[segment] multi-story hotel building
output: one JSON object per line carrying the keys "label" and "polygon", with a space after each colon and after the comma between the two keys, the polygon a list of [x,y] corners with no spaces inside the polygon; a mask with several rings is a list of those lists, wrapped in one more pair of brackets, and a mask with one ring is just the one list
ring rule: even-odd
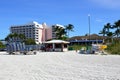
{"label": "multi-story hotel building", "polygon": [[51,31],[52,35],[52,39],[53,39],[57,38],[55,30],[56,27],[60,27],[64,28],[64,26],[59,24],[54,24],[56,25],[53,25],[51,29],[52,29],[52,33]]}
{"label": "multi-story hotel building", "polygon": [[[46,41],[47,40],[56,38],[56,33],[55,35],[54,27],[52,26],[49,27],[45,24],[47,23],[40,24],[34,21],[33,22],[23,25],[21,25],[11,26],[10,31],[11,33],[24,34],[26,38],[30,38],[35,40],[36,44],[39,44]],[[58,26],[62,27],[64,26],[60,25],[57,24],[53,26]]]}
{"label": "multi-story hotel building", "polygon": [[34,39],[37,44],[42,43],[42,37],[43,25],[36,23],[38,22],[33,21],[33,22],[23,25],[10,26],[12,27],[10,29],[11,33],[24,34],[26,38],[29,38]]}

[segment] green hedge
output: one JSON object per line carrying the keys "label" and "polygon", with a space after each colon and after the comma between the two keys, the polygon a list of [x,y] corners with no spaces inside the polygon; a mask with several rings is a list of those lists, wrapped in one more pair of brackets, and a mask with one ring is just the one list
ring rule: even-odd
{"label": "green hedge", "polygon": [[120,41],[115,41],[115,42],[109,45],[108,44],[107,50],[109,53],[114,54],[119,54],[120,56]]}
{"label": "green hedge", "polygon": [[83,47],[86,47],[86,49],[91,49],[91,46],[83,45],[71,45],[73,46],[69,46],[68,49],[69,50],[79,50]]}
{"label": "green hedge", "polygon": [[5,48],[5,46],[0,40],[0,48]]}

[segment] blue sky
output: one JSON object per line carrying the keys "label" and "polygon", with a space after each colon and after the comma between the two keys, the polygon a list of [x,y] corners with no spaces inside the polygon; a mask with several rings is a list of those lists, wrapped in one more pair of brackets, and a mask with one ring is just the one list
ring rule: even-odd
{"label": "blue sky", "polygon": [[0,3],[0,39],[4,39],[10,32],[9,29],[11,25],[14,25],[25,24],[32,21],[36,21],[40,23],[46,22],[48,25],[57,24],[65,25],[69,24],[73,24],[74,26],[74,32],[72,32],[71,31],[70,36],[77,36],[84,35],[89,32],[88,27],[88,14],[90,14],[90,18],[91,34],[95,33],[98,34],[105,24],[109,22],[113,24],[116,21],[120,19],[120,4],[119,6],[120,0],[1,0]]}

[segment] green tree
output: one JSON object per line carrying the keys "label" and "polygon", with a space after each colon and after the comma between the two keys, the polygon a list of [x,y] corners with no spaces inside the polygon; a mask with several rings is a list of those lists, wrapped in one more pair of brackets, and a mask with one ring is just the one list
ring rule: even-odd
{"label": "green tree", "polygon": [[116,29],[114,33],[115,35],[116,37],[117,35],[117,39],[120,35],[120,30],[118,28],[117,31]]}
{"label": "green tree", "polygon": [[24,34],[19,34],[19,37],[23,42],[26,38]]}
{"label": "green tree", "polygon": [[[111,53],[112,54],[120,54],[120,37],[119,39],[120,35],[120,20],[116,21],[112,26],[110,23],[108,23],[103,27],[107,30],[105,30],[105,34],[107,37],[106,41],[109,41],[110,43],[110,39],[112,43],[110,44],[108,44],[107,51]],[[114,39],[113,37],[114,35]],[[111,30],[110,31],[110,29],[111,29]],[[101,32],[102,34],[102,31]],[[116,37],[118,38],[115,38]]]}
{"label": "green tree", "polygon": [[74,26],[71,24],[69,24],[65,26],[66,28],[66,30],[69,38],[69,32],[72,31],[73,31]]}
{"label": "green tree", "polygon": [[66,37],[66,32],[64,28],[60,27],[59,26],[59,30],[58,28],[56,35],[58,36],[58,39],[62,39],[65,35]]}
{"label": "green tree", "polygon": [[25,42],[26,45],[35,45],[36,44],[34,39],[26,39]]}
{"label": "green tree", "polygon": [[[69,24],[64,27],[53,25],[52,27],[54,28],[53,32],[54,31],[56,38],[56,39],[60,39],[65,40],[69,37],[69,32],[72,31],[73,31],[74,26],[71,24]],[[68,35],[67,36],[67,34],[68,34]]]}
{"label": "green tree", "polygon": [[28,45],[32,45],[36,44],[34,39],[26,39],[25,35],[23,34],[12,33],[8,35],[5,39],[5,40],[9,42],[10,41],[17,41],[26,42],[24,43]]}
{"label": "green tree", "polygon": [[24,41],[25,39],[25,35],[23,34],[11,33],[4,39],[7,41],[19,41],[17,40]]}
{"label": "green tree", "polygon": [[58,39],[63,39],[64,36],[65,38],[66,34],[65,28],[64,28],[60,26],[53,25],[52,27],[54,27],[54,30],[53,30],[55,34],[57,40]]}
{"label": "green tree", "polygon": [[10,41],[11,38],[12,40],[13,34],[12,33],[8,35],[5,39],[5,41]]}
{"label": "green tree", "polygon": [[99,34],[103,34],[104,37],[106,34],[106,30],[105,25],[104,27],[100,32]]}
{"label": "green tree", "polygon": [[111,28],[111,24],[109,23],[108,23],[103,27],[105,27],[107,31],[106,30],[106,34],[109,34]]}
{"label": "green tree", "polygon": [[113,35],[112,31],[111,33],[110,31],[107,35],[108,37],[112,37]]}
{"label": "green tree", "polygon": [[109,39],[108,38],[109,42],[113,42],[113,35],[114,33],[113,32],[109,32],[107,35]]}
{"label": "green tree", "polygon": [[115,30],[115,34],[118,38],[120,35],[120,20],[118,20],[118,21],[114,23],[113,28],[117,29]]}

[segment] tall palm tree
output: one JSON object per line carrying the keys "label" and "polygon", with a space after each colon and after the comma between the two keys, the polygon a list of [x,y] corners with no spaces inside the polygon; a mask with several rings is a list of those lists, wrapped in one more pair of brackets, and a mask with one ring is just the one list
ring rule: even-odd
{"label": "tall palm tree", "polygon": [[24,41],[25,37],[24,34],[11,33],[4,39],[7,41],[18,41],[16,40]]}
{"label": "tall palm tree", "polygon": [[58,36],[58,39],[62,39],[62,36],[63,38],[66,34],[66,32],[64,28],[60,27],[57,29],[56,35]]}
{"label": "tall palm tree", "polygon": [[11,41],[13,37],[13,34],[11,33],[4,39],[7,41]]}
{"label": "tall palm tree", "polygon": [[68,38],[69,36],[69,32],[72,31],[73,31],[74,26],[72,24],[68,24],[67,26],[66,24],[66,30],[68,34]]}
{"label": "tall palm tree", "polygon": [[66,32],[64,28],[62,27],[53,25],[52,27],[54,27],[54,32],[56,36],[57,39],[62,39],[66,34]]}
{"label": "tall palm tree", "polygon": [[23,42],[26,38],[24,34],[19,34],[19,37]]}
{"label": "tall palm tree", "polygon": [[120,34],[120,30],[118,29],[116,29],[114,33],[117,38],[118,38]]}
{"label": "tall palm tree", "polygon": [[106,30],[107,28],[106,34],[109,34],[111,28],[111,24],[109,23],[108,22],[105,26]]}
{"label": "tall palm tree", "polygon": [[110,32],[110,30],[112,27],[110,23],[108,23],[105,25],[104,26],[102,30],[102,32],[101,30],[99,34],[103,34],[103,36],[108,36],[106,37],[112,38],[113,34],[114,33]]}
{"label": "tall palm tree", "polygon": [[108,37],[108,41],[110,39],[109,43],[110,42],[113,42],[113,37],[114,33],[113,32],[109,32],[107,35]]}
{"label": "tall palm tree", "polygon": [[118,38],[120,35],[120,20],[116,21],[118,22],[115,22],[113,27],[116,28],[115,33],[115,34]]}
{"label": "tall palm tree", "polygon": [[19,34],[15,33],[13,33],[13,40],[16,41],[18,40],[19,36]]}
{"label": "tall palm tree", "polygon": [[104,27],[100,32],[99,34],[103,34],[104,37],[106,34],[106,28]]}

